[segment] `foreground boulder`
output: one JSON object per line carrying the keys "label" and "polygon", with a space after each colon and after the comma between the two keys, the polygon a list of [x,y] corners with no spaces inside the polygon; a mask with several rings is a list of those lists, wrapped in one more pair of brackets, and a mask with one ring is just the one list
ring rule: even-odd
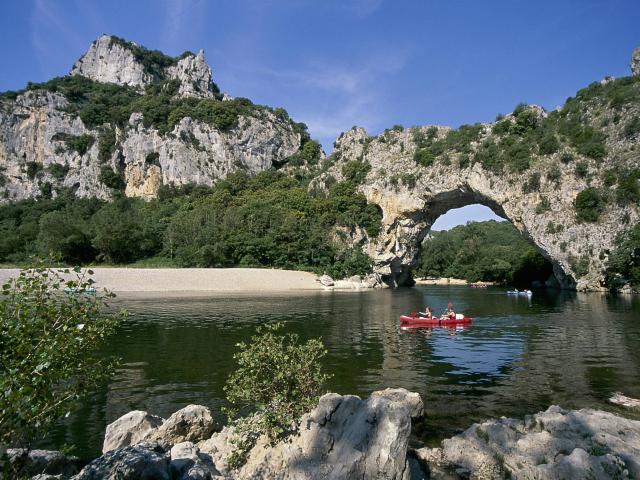
{"label": "foreground boulder", "polygon": [[410,478],[407,460],[407,448],[413,418],[422,415],[423,405],[419,395],[403,389],[388,389],[373,393],[366,401],[351,395],[342,396],[334,393],[324,395],[314,410],[302,417],[297,434],[271,447],[266,438],[261,438],[249,454],[246,464],[238,471],[233,472],[228,469],[225,458],[233,451],[229,447],[229,440],[233,433],[232,429],[227,429],[199,445],[202,452],[210,454],[221,473],[235,478],[268,479],[348,479],[352,478],[397,479]]}
{"label": "foreground boulder", "polygon": [[80,462],[77,457],[67,456],[57,451],[44,450],[8,449],[6,453],[11,472],[17,472],[18,476],[25,477],[40,475],[44,475],[59,476],[63,478],[67,478],[77,473],[80,469]]}
{"label": "foreground boulder", "polygon": [[614,479],[640,478],[640,422],[631,420],[606,412],[587,409],[575,411],[567,411],[553,405],[547,411],[525,417],[524,421],[504,418],[474,425],[463,433],[442,442],[442,448],[434,449],[425,448],[415,451],[416,455],[431,470],[431,478],[450,478],[451,472],[471,480],[515,479],[571,479],[575,478]]}
{"label": "foreground boulder", "polygon": [[132,411],[119,418],[107,426],[103,446],[103,453],[119,448],[137,444],[144,441],[157,442],[167,447],[186,441],[197,442],[209,438],[219,427],[214,420],[209,409],[205,406],[195,405],[189,405],[173,414],[166,420],[143,411]]}
{"label": "foreground boulder", "polygon": [[74,476],[72,480],[171,480],[170,469],[170,455],[158,443],[140,443],[140,444],[117,449],[109,452],[89,463],[78,475]]}

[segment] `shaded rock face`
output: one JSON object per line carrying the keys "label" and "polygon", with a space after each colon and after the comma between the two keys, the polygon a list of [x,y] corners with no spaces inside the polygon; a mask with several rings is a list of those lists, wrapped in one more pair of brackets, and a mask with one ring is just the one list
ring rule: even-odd
{"label": "shaded rock face", "polygon": [[93,42],[86,53],[75,63],[69,75],[80,75],[99,82],[116,84],[142,88],[160,80],[171,79],[179,80],[179,94],[183,96],[191,96],[208,97],[213,96],[216,89],[213,82],[211,68],[206,64],[203,49],[196,55],[188,53],[171,65],[151,70],[135,55],[134,48],[143,48],[132,42],[126,42],[109,35],[102,35]]}
{"label": "shaded rock face", "polygon": [[170,480],[170,456],[159,444],[149,443],[142,443],[111,451],[93,461],[83,468],[80,473],[71,478],[76,480]]}
{"label": "shaded rock face", "polygon": [[[364,244],[363,251],[374,259],[374,271],[390,286],[408,284],[412,268],[417,264],[421,243],[438,217],[449,210],[472,204],[481,204],[490,208],[498,215],[510,221],[552,263],[555,276],[561,287],[582,290],[604,290],[604,271],[609,252],[618,233],[639,220],[638,205],[610,206],[597,223],[578,222],[574,201],[579,192],[589,187],[607,188],[597,171],[583,179],[574,173],[577,159],[568,164],[560,162],[561,151],[535,163],[523,174],[505,172],[500,174],[485,170],[478,161],[462,168],[455,157],[447,164],[439,161],[428,167],[419,165],[413,158],[417,148],[415,132],[425,135],[434,130],[437,139],[443,139],[450,129],[446,127],[424,127],[389,131],[376,137],[370,137],[364,129],[355,127],[341,135],[335,143],[333,166],[313,181],[310,188],[323,189],[325,182],[343,180],[342,168],[347,162],[357,160],[368,163],[371,168],[359,189],[366,197],[368,202],[378,205],[383,213],[381,233]],[[635,168],[637,161],[633,140],[621,143],[619,133],[610,125],[609,156],[600,162],[599,172],[609,168]],[[525,185],[533,173],[539,175],[539,189],[528,193]],[[587,274],[576,274],[576,259],[587,259]],[[559,182],[548,178],[549,164],[559,169]],[[493,125],[487,123],[483,128],[483,137],[491,134]],[[541,210],[537,207],[544,198],[549,208]],[[482,135],[477,143],[483,142]]]}
{"label": "shaded rock face", "polygon": [[60,452],[56,451],[42,450],[36,449],[32,450],[20,449],[8,449],[6,453],[11,470],[17,472],[21,478],[38,475],[44,475],[59,476],[63,478],[68,478],[72,475],[78,473],[81,462],[78,458],[66,456]]}
{"label": "shaded rock face", "polygon": [[[105,166],[122,176],[125,195],[149,200],[156,197],[160,187],[166,185],[180,186],[191,183],[211,186],[228,175],[241,170],[254,174],[285,163],[287,158],[299,150],[302,136],[294,131],[290,123],[279,118],[267,109],[255,109],[252,114],[240,115],[236,126],[227,130],[221,130],[211,125],[184,117],[177,123],[172,131],[162,134],[153,127],[145,127],[142,113],[133,113],[127,124],[120,127],[114,125],[115,145],[109,158],[101,158],[102,128],[87,128],[79,116],[68,111],[69,102],[63,95],[43,90],[23,92],[14,99],[0,98],[0,201],[21,200],[36,197],[48,188],[54,192],[61,188],[72,189],[76,196],[109,199],[112,195],[111,189],[100,181],[100,172]],[[163,70],[159,80],[157,72],[148,72],[126,44],[105,35],[98,38],[71,71],[71,75],[82,75],[100,82],[111,82],[140,88],[163,79],[179,80],[178,96],[212,97],[217,90],[212,81],[210,68],[205,62],[203,53],[185,56]],[[92,140],[86,151],[79,152],[70,147],[66,139],[84,136]]]}
{"label": "shaded rock face", "polygon": [[416,451],[416,456],[430,468],[432,478],[450,478],[448,474],[455,473],[471,480],[526,479],[533,478],[537,479],[586,478],[613,479],[638,478],[640,474],[640,422],[630,420],[605,412],[586,409],[575,411],[566,411],[554,405],[545,412],[526,417],[524,421],[504,418],[474,425],[460,435],[444,441],[440,449],[425,448]]}

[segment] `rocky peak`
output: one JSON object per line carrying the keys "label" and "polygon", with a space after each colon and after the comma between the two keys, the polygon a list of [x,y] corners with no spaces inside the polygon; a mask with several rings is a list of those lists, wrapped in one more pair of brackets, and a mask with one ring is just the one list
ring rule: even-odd
{"label": "rocky peak", "polygon": [[631,71],[633,76],[640,76],[640,47],[634,50],[632,54],[631,62],[630,67],[631,65]]}
{"label": "rocky peak", "polygon": [[112,83],[131,86],[141,89],[153,83],[165,80],[174,79],[180,81],[179,96],[190,96],[209,97],[218,92],[217,86],[213,83],[211,68],[206,64],[203,49],[196,55],[190,52],[186,52],[179,57],[171,57],[154,50],[149,50],[135,43],[124,40],[118,37],[107,35],[101,35],[91,45],[87,51],[73,66],[70,75],[80,75],[99,82]]}

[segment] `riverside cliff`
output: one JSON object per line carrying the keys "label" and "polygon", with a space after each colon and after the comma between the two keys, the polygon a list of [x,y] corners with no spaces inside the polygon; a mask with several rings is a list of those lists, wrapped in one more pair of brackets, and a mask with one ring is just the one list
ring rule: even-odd
{"label": "riverside cliff", "polygon": [[551,285],[582,290],[605,290],[605,270],[618,235],[638,224],[640,196],[640,161],[638,150],[640,131],[640,49],[633,52],[630,77],[594,82],[553,112],[525,104],[492,123],[468,125],[455,129],[441,126],[393,127],[374,137],[356,126],[336,139],[334,152],[327,160],[318,144],[310,139],[304,124],[294,123],[283,109],[266,107],[220,93],[202,51],[171,57],[116,37],[104,35],[96,39],[67,75],[42,84],[29,84],[25,91],[0,93],[0,197],[5,201],[56,196],[63,192],[109,200],[118,192],[128,197],[156,198],[162,187],[194,184],[212,186],[236,171],[252,174],[275,169],[303,175],[311,196],[322,196],[341,182],[347,182],[366,198],[372,218],[382,214],[382,228],[368,228],[364,225],[339,225],[329,234],[342,249],[356,247],[372,258],[375,282],[392,286],[409,285],[422,242],[434,221],[447,210],[479,202],[510,221],[553,264],[554,274]]}

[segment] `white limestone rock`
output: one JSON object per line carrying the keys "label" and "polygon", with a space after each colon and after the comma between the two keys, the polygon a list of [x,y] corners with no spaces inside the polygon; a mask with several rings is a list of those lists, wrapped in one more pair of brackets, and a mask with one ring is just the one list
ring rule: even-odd
{"label": "white limestone rock", "polygon": [[113,422],[106,427],[105,436],[103,444],[102,452],[105,453],[122,447],[139,443],[149,436],[151,432],[156,430],[165,421],[161,418],[150,414],[145,411],[134,410],[124,415]]}
{"label": "white limestone rock", "polygon": [[633,76],[637,76],[640,75],[640,48],[636,48],[633,52],[630,65],[631,67],[631,72]]}

